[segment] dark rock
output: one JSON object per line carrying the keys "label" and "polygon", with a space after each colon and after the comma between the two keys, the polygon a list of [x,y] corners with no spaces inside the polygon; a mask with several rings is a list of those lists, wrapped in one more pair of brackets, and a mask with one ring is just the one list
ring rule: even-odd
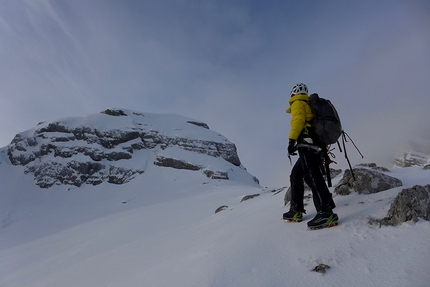
{"label": "dark rock", "polygon": [[220,207],[216,209],[215,214],[217,214],[219,212],[224,210],[228,208],[228,206],[224,205],[222,206],[220,206]]}
{"label": "dark rock", "polygon": [[130,153],[124,152],[113,152],[105,155],[105,158],[109,161],[117,161],[125,159],[131,159],[132,157]]}
{"label": "dark rock", "polygon": [[171,158],[169,158],[161,156],[157,156],[155,161],[154,162],[155,165],[165,167],[169,167],[177,169],[185,169],[194,171],[199,170],[203,167],[195,165],[184,161]]}
{"label": "dark rock", "polygon": [[[286,206],[291,200],[291,187],[288,187],[288,188],[284,196],[284,206]],[[304,184],[304,193],[311,192],[311,188],[305,183]],[[308,196],[304,195],[304,199],[305,198]]]}
{"label": "dark rock", "polygon": [[281,192],[285,190],[287,187],[281,187],[283,188],[274,189],[269,192],[275,193],[273,194],[276,195]]}
{"label": "dark rock", "polygon": [[253,198],[260,196],[260,194],[255,194],[251,195],[248,195],[243,197],[240,202],[246,201]]}
{"label": "dark rock", "polygon": [[[307,203],[312,197],[312,193],[310,193],[309,192],[311,192],[311,188],[309,187],[305,184],[304,194],[303,199],[304,199],[304,203],[305,207],[308,203]],[[291,200],[291,187],[289,187],[286,192],[284,196],[284,206],[286,206]],[[307,192],[308,192],[308,194],[306,194]]]}
{"label": "dark rock", "polygon": [[369,223],[373,224],[378,223],[381,225],[399,225],[404,222],[413,220],[411,221],[417,222],[419,217],[425,220],[430,221],[430,185],[423,186],[417,185],[415,187],[409,188],[404,189],[399,193],[391,204],[387,215],[384,219],[380,220],[371,219]]}
{"label": "dark rock", "polygon": [[319,264],[319,265],[315,267],[312,271],[314,271],[320,273],[325,273],[327,269],[330,269],[330,266],[323,264]]}
{"label": "dark rock", "polygon": [[36,181],[36,184],[43,188],[48,188],[56,184],[74,185],[79,187],[84,183],[96,185],[102,183],[97,175],[104,169],[103,165],[91,162],[80,162],[72,161],[65,164],[53,162],[41,163],[36,166],[27,168],[26,172],[32,172]]}
{"label": "dark rock", "polygon": [[125,143],[131,141],[140,137],[140,136],[139,132],[133,131],[128,131],[112,130],[108,132],[102,133],[101,133],[96,130],[94,130],[94,134],[96,134],[99,139],[97,142],[98,142],[104,147],[108,149],[111,149],[123,143]]}
{"label": "dark rock", "polygon": [[37,185],[38,185],[42,188],[48,188],[54,185],[73,185],[78,187],[84,184],[98,185],[105,181],[116,184],[122,184],[130,181],[137,174],[142,174],[144,170],[135,170],[111,166],[107,168],[103,165],[99,163],[89,162],[82,162],[73,161],[65,163],[58,163],[52,162],[42,163],[36,166],[26,168],[26,173],[33,173]]}
{"label": "dark rock", "polygon": [[135,170],[123,168],[116,167],[114,166],[110,166],[109,171],[108,179],[108,183],[117,184],[123,184],[128,182],[133,178],[135,174],[142,174],[145,172],[141,170]]}
{"label": "dark rock", "polygon": [[206,123],[191,121],[187,121],[188,123],[196,125],[202,127],[206,129],[209,129],[209,127]]}
{"label": "dark rock", "polygon": [[366,194],[375,193],[397,187],[402,185],[402,182],[398,179],[387,175],[383,173],[376,170],[364,168],[354,168],[353,170],[356,180],[354,181],[352,174],[350,170],[346,170],[343,177],[339,183],[334,190],[335,193],[341,195],[345,195],[349,194],[352,190],[356,192]]}
{"label": "dark rock", "polygon": [[117,109],[107,109],[104,111],[100,113],[102,113],[112,116],[127,116],[127,115],[124,111]]}
{"label": "dark rock", "polygon": [[366,167],[371,168],[369,169],[385,172],[390,172],[390,170],[388,168],[376,166],[378,165],[375,163],[361,163],[363,164],[359,164],[356,166]]}
{"label": "dark rock", "polygon": [[64,133],[68,132],[67,127],[66,129],[65,123],[59,122],[52,122],[54,123],[49,123],[46,127],[40,128],[38,131],[39,134],[48,133]]}
{"label": "dark rock", "polygon": [[202,171],[208,178],[215,179],[229,180],[228,172],[216,171],[208,170],[206,169]]}

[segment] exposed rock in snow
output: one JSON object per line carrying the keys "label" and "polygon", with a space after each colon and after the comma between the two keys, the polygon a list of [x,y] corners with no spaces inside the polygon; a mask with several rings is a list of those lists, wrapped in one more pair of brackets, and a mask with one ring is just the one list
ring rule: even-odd
{"label": "exposed rock in snow", "polygon": [[388,172],[390,170],[376,166],[376,164],[364,164],[352,169],[355,176],[355,181],[350,170],[346,170],[343,177],[334,190],[336,194],[345,195],[351,194],[350,193],[353,189],[355,192],[367,194],[374,193],[390,189],[395,187],[402,186],[402,182],[398,179],[385,174],[380,171]]}
{"label": "exposed rock in snow", "polygon": [[79,186],[83,184],[97,185],[103,182],[122,184],[128,182],[138,175],[144,173],[149,165],[196,171],[201,170],[207,177],[215,179],[229,179],[228,172],[232,168],[238,168],[243,169],[236,150],[236,146],[221,135],[210,130],[207,124],[187,118],[175,115],[161,115],[118,109],[108,109],[103,112],[82,117],[67,118],[41,123],[33,129],[17,134],[7,147],[7,151],[10,162],[16,166],[25,166],[24,172],[33,174],[36,182],[40,187],[45,188],[61,184]]}
{"label": "exposed rock in snow", "polygon": [[325,273],[327,269],[330,269],[330,266],[321,263],[312,270],[313,271],[320,273]]}
{"label": "exposed rock in snow", "polygon": [[363,163],[361,164],[356,165],[360,167],[365,167],[369,168],[373,170],[384,172],[390,172],[390,170],[388,168],[376,166],[378,165],[375,163]]}
{"label": "exposed rock in snow", "polygon": [[404,189],[399,193],[391,204],[387,215],[388,216],[381,220],[370,219],[371,224],[377,223],[381,225],[398,225],[404,222],[412,220],[412,221],[417,222],[419,217],[425,220],[430,221],[430,185],[422,186],[416,185],[411,188]]}
{"label": "exposed rock in snow", "polygon": [[224,210],[228,208],[228,206],[227,205],[223,205],[221,206],[215,210],[215,214],[217,214],[219,212]]}
{"label": "exposed rock in snow", "polygon": [[[203,172],[208,178],[215,179],[220,179],[227,180],[229,179],[228,172],[224,171],[214,171],[206,169],[204,169]],[[259,183],[257,178],[257,180],[256,180],[255,176],[254,178],[254,182]]]}
{"label": "exposed rock in snow", "polygon": [[243,202],[253,198],[256,197],[260,196],[260,194],[251,194],[253,195],[248,195],[243,197],[240,202]]}

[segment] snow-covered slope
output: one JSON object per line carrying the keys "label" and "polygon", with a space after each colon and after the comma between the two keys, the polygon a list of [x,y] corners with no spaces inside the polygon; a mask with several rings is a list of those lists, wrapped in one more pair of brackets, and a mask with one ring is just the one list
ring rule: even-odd
{"label": "snow-covered slope", "polygon": [[[380,218],[386,216],[390,204],[400,190],[419,184],[430,184],[430,171],[412,167],[392,169],[390,174],[403,182],[403,186],[374,194],[353,194],[334,197],[340,219],[339,227],[308,232],[306,224],[316,213],[309,198],[304,223],[286,223],[280,219],[289,206],[283,207],[285,188],[261,188],[243,167],[234,165],[220,157],[196,153],[201,166],[227,166],[230,180],[212,179],[199,170],[180,169],[148,164],[143,172],[124,184],[114,184],[104,181],[96,185],[84,183],[79,186],[54,183],[50,188],[40,188],[31,172],[25,174],[26,166],[10,164],[7,146],[0,151],[0,287],[75,286],[176,286],[368,286],[429,286],[430,278],[430,222],[421,220],[416,223],[405,223],[397,227],[379,227],[367,224],[369,217]],[[159,150],[169,157],[195,163],[193,157],[179,157],[183,151],[174,146]],[[135,159],[143,159],[133,152],[131,159],[115,161],[118,166],[136,167]],[[320,263],[331,266],[324,275],[310,271]],[[245,195],[259,195],[243,202]],[[225,206],[224,210],[214,213],[221,206]],[[335,185],[340,176],[332,181]]]}
{"label": "snow-covered slope", "polygon": [[[336,196],[337,211],[341,219],[338,227],[316,231],[307,231],[305,223],[287,224],[280,219],[286,208],[282,206],[283,192],[276,194],[272,191],[223,181],[202,185],[186,185],[183,180],[179,185],[173,180],[163,188],[174,188],[181,196],[172,197],[161,203],[150,205],[140,205],[146,196],[132,198],[127,204],[122,204],[117,194],[128,190],[94,190],[92,196],[88,195],[89,189],[80,192],[81,201],[95,201],[91,197],[109,196],[117,199],[117,204],[123,211],[92,220],[60,232],[50,232],[50,224],[55,224],[57,215],[77,216],[73,209],[79,208],[81,217],[93,216],[91,208],[103,208],[105,203],[84,205],[79,202],[71,202],[62,208],[58,206],[62,202],[56,194],[46,194],[37,199],[31,198],[33,204],[52,209],[51,218],[44,218],[31,214],[46,233],[45,237],[22,244],[9,244],[0,251],[0,286],[224,286],[427,286],[430,281],[429,265],[430,261],[430,223],[422,220],[415,224],[406,223],[398,227],[379,227],[367,225],[368,216],[381,217],[385,216],[390,203],[400,189],[398,188],[371,195]],[[428,183],[428,171],[410,168],[392,171],[408,186],[418,183]],[[29,222],[23,219],[9,223],[23,229],[22,234],[29,232]],[[320,262],[331,267],[324,275],[310,271]],[[243,196],[257,193],[261,195],[240,203]],[[310,204],[305,220],[311,219],[315,212]],[[215,209],[221,205],[228,205],[227,209],[215,214]],[[186,178],[190,181],[195,180],[187,174]],[[2,228],[2,241],[4,233],[9,230]]]}

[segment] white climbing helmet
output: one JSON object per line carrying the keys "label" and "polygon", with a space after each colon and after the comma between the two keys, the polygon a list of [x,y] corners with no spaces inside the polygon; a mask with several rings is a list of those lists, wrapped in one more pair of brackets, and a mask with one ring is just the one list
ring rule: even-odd
{"label": "white climbing helmet", "polygon": [[302,83],[301,83],[294,85],[292,89],[291,88],[290,96],[292,96],[296,94],[304,94],[308,95],[308,89],[306,85]]}

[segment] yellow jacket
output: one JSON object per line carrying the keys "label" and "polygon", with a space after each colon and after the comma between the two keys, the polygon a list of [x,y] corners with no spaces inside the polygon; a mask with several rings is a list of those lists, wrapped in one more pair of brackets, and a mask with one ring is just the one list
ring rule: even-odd
{"label": "yellow jacket", "polygon": [[292,114],[291,125],[291,129],[289,135],[289,139],[297,140],[303,129],[311,126],[309,122],[311,121],[314,116],[310,107],[308,103],[309,99],[309,96],[305,94],[296,94],[290,98],[289,103],[290,107],[285,111]]}

